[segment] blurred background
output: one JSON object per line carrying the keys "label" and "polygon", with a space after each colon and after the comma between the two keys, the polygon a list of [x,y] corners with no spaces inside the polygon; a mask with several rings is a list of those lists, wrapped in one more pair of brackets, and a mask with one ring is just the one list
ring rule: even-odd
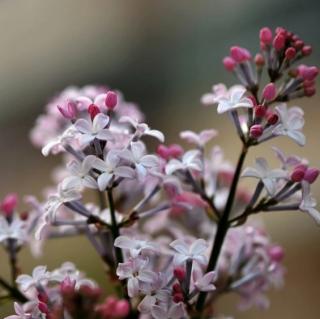
{"label": "blurred background", "polygon": [[[319,25],[320,13],[320,2],[316,0],[264,1],[249,0],[183,1],[62,0],[51,1],[35,0],[22,1],[14,0],[1,0],[0,5],[0,119],[1,123],[0,136],[1,157],[0,174],[0,197],[13,190],[22,195],[31,194],[40,195],[43,187],[50,183],[50,170],[57,161],[53,158],[43,158],[40,151],[31,146],[28,135],[36,117],[51,96],[69,85],[105,84],[123,91],[127,100],[137,102],[146,114],[150,125],[165,132],[169,143],[178,141],[177,133],[184,129],[198,130],[213,127],[221,131],[217,141],[224,147],[228,158],[235,160],[240,147],[227,117],[223,116],[218,118],[215,107],[207,108],[200,105],[200,96],[210,90],[213,83],[222,82],[230,85],[235,83],[234,77],[224,71],[221,60],[232,44],[243,45],[255,53],[258,49],[258,30],[264,26],[282,26],[298,34],[308,43],[313,44],[315,54],[306,63],[319,65],[320,59]],[[226,297],[219,305],[219,312],[233,315],[237,318],[270,318],[320,318],[320,230],[311,219],[301,213],[290,213],[263,217],[274,241],[284,246],[286,250],[285,264],[287,268],[286,286],[281,290],[270,293],[271,309],[265,312],[260,312],[254,309],[244,313],[237,312],[233,297]],[[91,277],[103,281],[103,272],[100,261],[85,240],[77,238],[62,242],[58,240],[46,245],[44,257],[33,261],[28,251],[23,251],[21,261],[24,271],[28,274],[36,264],[48,264],[50,268],[58,266],[65,260],[73,261]],[[297,102],[306,110],[306,127],[307,145],[303,149],[287,139],[280,139],[276,142],[286,151],[309,158],[313,166],[320,166],[319,97],[311,99],[302,99]],[[251,165],[256,155],[266,156],[272,163],[277,164],[270,149],[272,142],[253,150],[246,163]],[[8,274],[5,255],[0,251],[0,274]],[[0,307],[0,317],[12,312],[10,307]],[[320,203],[320,182],[314,189],[314,194]]]}

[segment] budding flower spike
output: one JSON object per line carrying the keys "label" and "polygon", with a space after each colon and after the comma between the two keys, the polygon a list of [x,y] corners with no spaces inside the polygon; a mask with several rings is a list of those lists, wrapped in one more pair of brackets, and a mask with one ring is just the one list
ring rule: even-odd
{"label": "budding flower spike", "polygon": [[[56,319],[61,318],[116,319],[139,318],[172,319],[221,318],[215,303],[226,294],[239,295],[239,308],[244,310],[250,307],[268,308],[267,292],[283,285],[285,270],[283,264],[285,253],[281,246],[272,242],[262,223],[253,222],[251,216],[259,214],[274,214],[277,220],[277,212],[293,211],[311,218],[320,225],[320,213],[311,189],[317,181],[320,171],[305,159],[294,155],[286,155],[278,147],[272,147],[279,162],[277,166],[270,165],[266,158],[258,156],[254,165],[245,166],[246,157],[251,148],[281,137],[304,147],[306,139],[303,133],[304,111],[299,106],[288,106],[287,102],[302,97],[311,97],[316,93],[315,84],[319,72],[317,67],[299,63],[312,53],[312,48],[295,34],[281,27],[274,30],[264,26],[259,33],[258,52],[253,53],[241,46],[231,46],[229,54],[223,60],[223,66],[237,78],[239,83],[228,87],[221,83],[213,85],[211,92],[203,95],[200,101],[206,106],[216,105],[219,116],[229,115],[242,146],[236,166],[225,158],[221,147],[215,144],[218,132],[210,127],[197,132],[187,128],[179,134],[181,144],[165,143],[165,136],[161,131],[150,127],[136,104],[126,101],[121,92],[104,86],[68,87],[51,101],[37,121],[30,135],[33,144],[41,149],[43,155],[60,154],[63,165],[54,171],[54,185],[40,201],[31,195],[21,200],[16,193],[8,193],[0,202],[0,243],[8,257],[12,278],[6,279],[0,276],[0,285],[7,294],[4,298],[12,300],[15,314],[5,319]],[[100,282],[94,282],[69,261],[52,270],[50,265],[36,266],[30,274],[24,273],[21,249],[28,246],[35,257],[41,255],[46,242],[55,238],[62,240],[75,236],[85,236],[100,259],[107,278]],[[242,179],[250,179],[253,187],[244,187]],[[148,146],[150,138],[155,144],[152,152]],[[101,288],[115,292],[116,295],[105,294]],[[21,211],[21,203],[27,207]]]}

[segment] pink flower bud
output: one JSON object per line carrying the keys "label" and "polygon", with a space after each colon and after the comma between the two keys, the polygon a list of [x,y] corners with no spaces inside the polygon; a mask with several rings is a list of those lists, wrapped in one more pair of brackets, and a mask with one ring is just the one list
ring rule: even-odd
{"label": "pink flower bud", "polygon": [[316,91],[316,88],[313,86],[308,87],[304,88],[304,93],[306,97],[310,97],[314,95],[315,95]]}
{"label": "pink flower bud", "polygon": [[267,101],[271,101],[275,98],[277,93],[276,91],[276,87],[274,83],[268,83],[264,88],[262,93],[262,97]]}
{"label": "pink flower bud", "polygon": [[318,170],[320,169],[314,168],[308,168],[305,173],[304,178],[304,180],[311,184],[315,182],[318,176],[320,171]]}
{"label": "pink flower bud", "polygon": [[175,283],[172,287],[174,293],[181,293],[182,291],[181,285],[179,283]]}
{"label": "pink flower bud", "polygon": [[304,45],[304,42],[301,40],[296,40],[293,44],[294,47],[298,50],[302,49]]}
{"label": "pink flower bud", "polygon": [[40,311],[41,312],[45,314],[49,314],[49,310],[47,304],[43,303],[44,302],[39,302],[38,304],[38,308]]}
{"label": "pink flower bud", "polygon": [[258,124],[251,126],[250,131],[250,136],[254,138],[259,138],[263,133],[263,129],[262,125]]}
{"label": "pink flower bud", "polygon": [[283,260],[284,256],[284,251],[282,247],[278,245],[270,246],[268,252],[270,257],[273,262],[281,262]]}
{"label": "pink flower bud", "polygon": [[235,69],[236,65],[236,61],[232,58],[228,56],[223,59],[223,64],[226,70],[229,71],[233,71]]}
{"label": "pink flower bud", "polygon": [[116,302],[115,307],[113,310],[114,312],[114,316],[121,318],[122,318],[126,317],[129,313],[130,312],[130,308],[129,304],[127,300],[120,300]]}
{"label": "pink flower bud", "polygon": [[16,193],[8,193],[3,200],[0,205],[1,210],[5,213],[6,216],[11,216],[17,206],[18,202],[18,197]]}
{"label": "pink flower bud", "polygon": [[265,60],[262,54],[258,53],[257,53],[254,60],[255,60],[255,63],[256,65],[261,67],[264,66],[265,62]]}
{"label": "pink flower bud", "polygon": [[305,175],[307,168],[305,165],[297,165],[292,172],[290,177],[291,181],[296,182],[301,182],[303,179]]}
{"label": "pink flower bud", "polygon": [[62,294],[64,294],[69,295],[74,293],[75,286],[76,282],[75,281],[70,279],[70,277],[66,277],[60,284],[60,290]]}
{"label": "pink flower bud", "polygon": [[176,303],[183,302],[184,298],[182,293],[175,293],[173,296],[173,301]]}
{"label": "pink flower bud", "polygon": [[304,45],[306,46],[303,46],[302,50],[301,50],[303,55],[306,56],[307,56],[311,55],[312,51],[312,47],[308,45]]}
{"label": "pink flower bud", "polygon": [[273,41],[273,47],[277,50],[275,51],[280,51],[284,48],[285,44],[285,37],[283,33],[278,33],[275,37]]}
{"label": "pink flower bud", "polygon": [[251,59],[251,55],[249,51],[247,49],[239,47],[240,46],[233,46],[232,48],[231,46],[230,52],[231,58],[233,58],[236,62],[241,63]]}
{"label": "pink flower bud", "polygon": [[318,76],[319,70],[316,66],[309,66],[311,67],[304,65],[299,65],[297,69],[298,71],[298,75],[304,79],[305,80],[311,81],[315,79]]}
{"label": "pink flower bud", "polygon": [[255,116],[261,118],[265,116],[266,112],[266,107],[262,105],[256,105],[258,106],[254,107],[254,112]]}
{"label": "pink flower bud", "polygon": [[274,112],[268,112],[266,116],[267,123],[270,125],[274,125],[278,122],[279,118],[279,116]]}
{"label": "pink flower bud", "polygon": [[162,144],[158,146],[157,151],[156,151],[159,156],[166,160],[167,160],[172,157],[175,158],[176,158],[180,157],[183,153],[183,149],[180,145],[176,144],[174,144],[167,146],[166,146]]}
{"label": "pink flower bud", "polygon": [[186,272],[184,268],[182,267],[175,267],[173,271],[174,276],[180,281],[183,281],[186,275]]}
{"label": "pink flower bud", "polygon": [[99,108],[99,107],[94,104],[91,104],[88,108],[88,112],[90,115],[92,122],[93,120],[97,114],[101,113],[100,109]]}
{"label": "pink flower bud", "polygon": [[259,34],[260,40],[263,43],[267,45],[270,45],[272,42],[272,32],[270,28],[266,27],[265,27],[261,29]]}
{"label": "pink flower bud", "polygon": [[285,56],[287,60],[291,60],[295,57],[296,53],[296,49],[292,47],[288,47],[290,48],[287,48],[285,52]]}
{"label": "pink flower bud", "polygon": [[72,101],[67,101],[67,103],[66,104],[61,106],[59,104],[57,107],[61,114],[67,119],[68,119],[72,120],[76,118],[77,110],[76,104]]}
{"label": "pink flower bud", "polygon": [[106,107],[110,110],[112,110],[116,107],[118,98],[117,99],[117,94],[113,91],[108,91],[106,95],[105,103]]}

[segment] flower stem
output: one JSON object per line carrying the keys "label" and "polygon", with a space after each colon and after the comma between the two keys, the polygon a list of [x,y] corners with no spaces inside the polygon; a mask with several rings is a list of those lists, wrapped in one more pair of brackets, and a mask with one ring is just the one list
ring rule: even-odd
{"label": "flower stem", "polygon": [[[235,197],[238,183],[243,164],[248,150],[248,146],[244,143],[238,160],[238,161],[233,179],[224,211],[219,222],[212,249],[206,273],[215,269],[225,237],[229,227],[229,217],[231,212]],[[201,292],[199,295],[196,306],[196,310],[202,314],[207,294],[207,292]]]}

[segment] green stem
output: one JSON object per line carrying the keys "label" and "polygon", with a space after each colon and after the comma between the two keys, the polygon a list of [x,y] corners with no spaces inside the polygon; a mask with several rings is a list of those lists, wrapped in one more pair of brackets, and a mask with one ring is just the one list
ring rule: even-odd
{"label": "green stem", "polygon": [[[242,150],[239,157],[235,172],[224,211],[219,222],[212,249],[209,261],[207,268],[207,272],[213,271],[216,267],[217,262],[219,257],[224,240],[229,227],[229,217],[231,212],[235,197],[238,183],[243,164],[248,150],[248,145],[243,144]],[[199,295],[196,306],[196,310],[201,314],[203,310],[207,294],[207,292],[201,292]]]}

